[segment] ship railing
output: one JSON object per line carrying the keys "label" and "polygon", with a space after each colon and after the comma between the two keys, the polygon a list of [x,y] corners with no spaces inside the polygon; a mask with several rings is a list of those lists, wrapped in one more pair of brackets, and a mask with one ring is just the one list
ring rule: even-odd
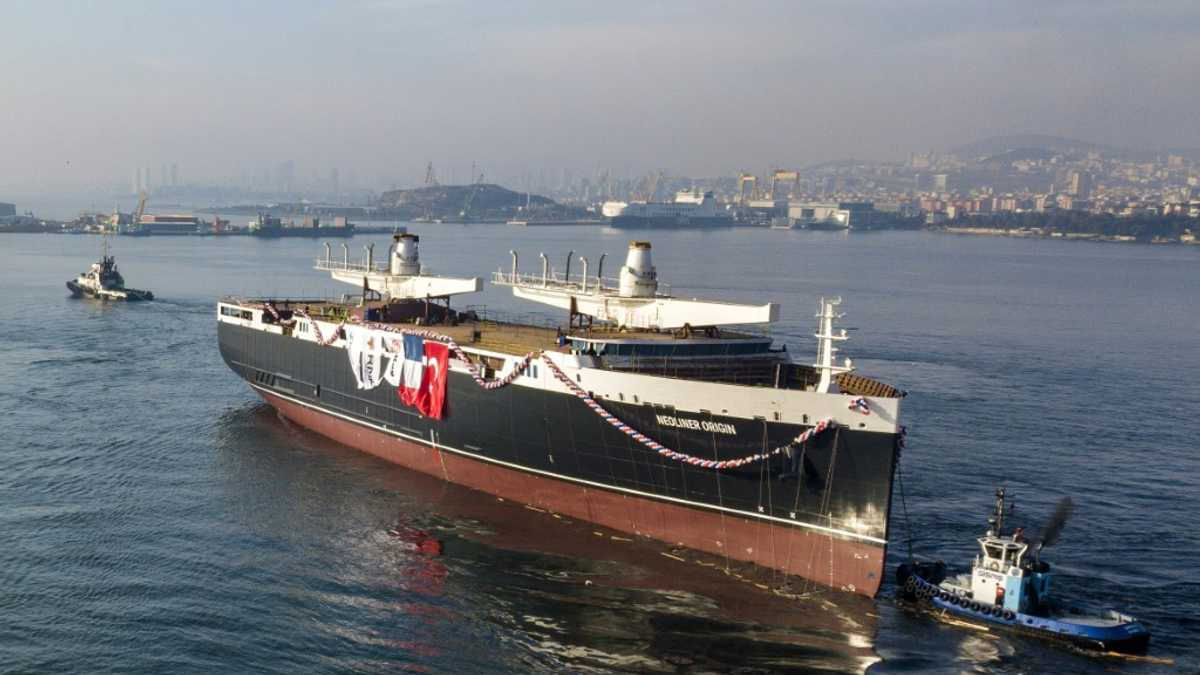
{"label": "ship railing", "polygon": [[563,327],[561,318],[556,315],[538,312],[516,312],[492,309],[485,305],[468,305],[460,310],[460,314],[471,313],[481,323],[503,325],[507,328],[514,329],[527,328],[538,331],[551,330],[556,330]]}
{"label": "ship railing", "polygon": [[804,364],[795,363],[786,356],[775,352],[748,359],[743,355],[713,355],[693,357],[639,357],[631,359],[617,359],[601,358],[600,367],[608,370],[684,380],[702,381],[773,388],[778,389],[812,390],[819,378],[813,368]]}
{"label": "ship railing", "polygon": [[321,271],[361,272],[374,273],[385,273],[389,271],[389,266],[387,262],[378,263],[352,262],[322,258],[318,258],[315,262],[315,269]]}
{"label": "ship railing", "polygon": [[[582,294],[617,294],[619,290],[619,279],[612,277],[602,277],[588,276],[585,281],[582,276],[577,279],[569,279],[559,276],[553,269],[544,275],[535,273],[507,272],[500,270],[492,274],[492,283],[496,285],[529,288],[542,288]],[[657,295],[667,297],[671,295],[671,286],[659,281]]]}

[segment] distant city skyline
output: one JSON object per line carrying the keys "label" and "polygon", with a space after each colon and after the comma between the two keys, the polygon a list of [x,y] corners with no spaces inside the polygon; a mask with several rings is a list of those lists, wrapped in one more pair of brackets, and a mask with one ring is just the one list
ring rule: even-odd
{"label": "distant city skyline", "polygon": [[431,160],[447,182],[470,182],[471,166],[520,190],[520,178],[547,170],[632,176],[663,167],[678,175],[717,176],[847,158],[902,161],[915,151],[943,150],[998,134],[1042,133],[1131,148],[1200,148],[1200,6],[1183,2],[960,3],[929,0],[903,3],[606,3],[602,8],[539,3],[487,4],[379,0],[367,3],[19,3],[5,8],[0,139],[0,197],[68,191],[104,192],[139,184],[240,184],[291,161],[296,181],[375,189],[419,185]]}

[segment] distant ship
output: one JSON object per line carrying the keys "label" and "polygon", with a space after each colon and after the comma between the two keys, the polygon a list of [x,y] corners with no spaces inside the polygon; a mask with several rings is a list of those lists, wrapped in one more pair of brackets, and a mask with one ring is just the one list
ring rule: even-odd
{"label": "distant ship", "polygon": [[117,269],[114,257],[109,255],[107,233],[104,238],[102,258],[74,280],[67,281],[66,285],[74,297],[90,297],[102,300],[134,301],[153,300],[154,296],[150,291],[126,288],[122,276]]}
{"label": "distant ship", "polygon": [[354,235],[356,225],[348,222],[344,216],[336,217],[334,226],[321,226],[319,217],[305,217],[302,226],[284,225],[281,218],[259,213],[255,220],[249,223],[249,231],[251,235],[266,238],[291,237],[349,237]]}
{"label": "distant ship", "polygon": [[615,228],[688,228],[731,227],[735,224],[732,216],[718,205],[712,191],[685,190],[677,193],[673,202],[660,202],[638,201],[629,203],[621,202],[606,202],[602,207],[602,213],[610,219],[610,225]]}

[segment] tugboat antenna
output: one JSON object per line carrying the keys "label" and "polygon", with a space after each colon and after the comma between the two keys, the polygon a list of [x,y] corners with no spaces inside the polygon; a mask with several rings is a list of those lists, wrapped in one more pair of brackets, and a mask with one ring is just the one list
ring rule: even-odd
{"label": "tugboat antenna", "polygon": [[1001,487],[996,489],[996,497],[995,508],[993,516],[987,520],[992,534],[998,537],[1003,535],[1004,522],[1007,515],[1011,514],[1015,507],[1015,504],[1011,505],[1006,509],[1006,493],[1005,488]]}

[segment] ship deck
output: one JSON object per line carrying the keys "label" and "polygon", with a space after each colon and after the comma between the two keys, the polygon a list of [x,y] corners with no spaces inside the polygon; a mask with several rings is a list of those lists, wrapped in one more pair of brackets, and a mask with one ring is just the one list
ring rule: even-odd
{"label": "ship deck", "polygon": [[[716,336],[697,331],[684,338],[669,331],[618,329],[602,325],[565,328],[548,321],[538,324],[491,316],[489,312],[466,309],[454,312],[451,321],[444,316],[436,316],[430,321],[420,311],[425,303],[418,301],[407,311],[388,316],[383,310],[377,317],[368,319],[371,312],[396,307],[398,303],[371,302],[362,306],[326,300],[238,299],[238,304],[261,309],[270,301],[286,318],[290,310],[303,310],[314,318],[335,322],[351,316],[374,323],[404,327],[419,327],[433,329],[452,338],[460,344],[508,354],[522,354],[534,351],[569,350],[558,345],[558,336],[595,341],[630,341],[672,343],[686,339],[690,343],[738,340],[763,340],[766,336],[740,331],[723,330]],[[439,314],[445,307],[431,305]]]}
{"label": "ship deck", "polygon": [[[685,338],[668,331],[621,329],[599,325],[569,328],[489,317],[487,312],[468,309],[450,312],[442,305],[420,301],[349,303],[319,299],[230,299],[226,302],[262,309],[270,302],[286,320],[294,310],[302,310],[314,318],[336,323],[349,317],[390,326],[429,329],[450,337],[461,346],[499,354],[520,356],[539,351],[569,352],[579,349],[579,340],[600,342],[631,341],[692,346],[706,343],[719,344],[739,340],[763,340],[765,336],[740,331],[722,330],[714,335],[695,331]],[[600,356],[601,367],[669,377],[789,389],[812,389],[819,378],[815,369],[808,365],[793,363],[784,352],[766,351],[749,356],[734,353],[682,358],[680,353],[671,350],[657,356],[628,358]],[[898,398],[903,393],[891,386],[854,373],[843,373],[836,378],[842,391],[848,394]],[[565,344],[559,345],[560,335],[567,338]]]}

